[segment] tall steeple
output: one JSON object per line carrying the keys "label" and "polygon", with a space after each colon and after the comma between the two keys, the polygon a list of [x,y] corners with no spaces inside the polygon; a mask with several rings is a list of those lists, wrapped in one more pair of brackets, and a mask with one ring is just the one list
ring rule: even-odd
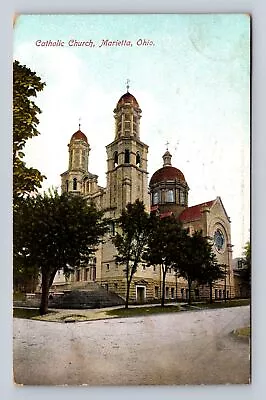
{"label": "tall steeple", "polygon": [[132,203],[137,199],[143,201],[148,210],[149,202],[147,186],[147,160],[148,146],[140,141],[140,129],[139,129],[141,114],[141,110],[135,97],[129,91],[129,81],[127,80],[126,85],[127,91],[119,100],[114,110],[115,126],[115,138],[113,142],[106,146],[107,154],[107,209],[114,210],[112,216],[118,217],[121,213],[128,203]]}
{"label": "tall steeple", "polygon": [[126,137],[131,137],[133,136],[139,138],[139,127],[141,115],[141,110],[137,101],[135,97],[128,91],[129,87],[129,80],[127,80],[127,91],[119,100],[114,110],[114,114],[116,130],[115,138]]}

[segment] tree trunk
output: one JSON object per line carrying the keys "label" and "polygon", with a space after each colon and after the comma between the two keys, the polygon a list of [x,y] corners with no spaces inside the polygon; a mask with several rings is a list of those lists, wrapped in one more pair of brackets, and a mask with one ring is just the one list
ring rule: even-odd
{"label": "tree trunk", "polygon": [[209,301],[211,305],[213,302],[212,294],[212,290],[213,286],[211,281],[209,284],[210,290],[210,294]]}
{"label": "tree trunk", "polygon": [[42,280],[41,289],[42,291],[41,296],[40,311],[40,315],[43,315],[48,313],[48,305],[49,287],[49,276],[46,274],[42,274]]}
{"label": "tree trunk", "polygon": [[125,309],[128,309],[129,301],[129,296],[130,288],[131,280],[127,280],[127,285],[126,298],[125,305]]}
{"label": "tree trunk", "polygon": [[163,275],[162,286],[162,290],[161,305],[163,308],[165,305],[165,283],[166,271],[166,267],[165,270],[162,266],[162,273],[163,271],[162,277]]}
{"label": "tree trunk", "polygon": [[49,280],[49,287],[51,287],[53,283],[55,276],[57,272],[57,269],[55,269],[51,274]]}
{"label": "tree trunk", "polygon": [[189,295],[188,300],[188,304],[191,305],[191,289],[192,283],[190,279],[189,278],[188,283]]}

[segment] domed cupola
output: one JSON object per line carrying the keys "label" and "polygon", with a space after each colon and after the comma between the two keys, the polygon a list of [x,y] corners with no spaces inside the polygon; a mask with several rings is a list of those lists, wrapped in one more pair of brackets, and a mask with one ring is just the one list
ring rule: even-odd
{"label": "domed cupola", "polygon": [[72,135],[70,142],[78,140],[85,141],[87,144],[88,142],[88,140],[85,134],[79,129],[79,130]]}
{"label": "domed cupola", "polygon": [[88,160],[90,148],[88,142],[87,136],[80,130],[80,123],[79,125],[79,129],[72,136],[70,140],[69,147],[69,170],[81,170],[85,172],[89,171],[88,170]]}
{"label": "domed cupola", "polygon": [[178,169],[172,166],[171,161],[172,156],[168,150],[163,154],[163,167],[156,171],[152,176],[149,184],[151,200],[151,210],[158,210],[159,208],[160,213],[171,212],[178,217],[183,210],[188,206],[188,192],[189,188],[183,173]]}
{"label": "domed cupola", "polygon": [[136,99],[129,91],[128,92],[129,87],[127,83],[127,92],[121,96],[114,110],[115,126],[115,133],[116,131],[115,139],[123,137],[125,138],[130,137],[134,137],[139,139],[139,128],[141,113],[142,112]]}

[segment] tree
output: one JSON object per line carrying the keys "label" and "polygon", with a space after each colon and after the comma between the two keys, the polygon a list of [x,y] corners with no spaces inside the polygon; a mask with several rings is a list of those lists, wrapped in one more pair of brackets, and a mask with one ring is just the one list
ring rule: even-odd
{"label": "tree", "polygon": [[157,217],[153,226],[153,231],[150,237],[148,244],[147,260],[149,265],[160,265],[162,273],[162,282],[161,305],[163,308],[165,304],[165,283],[167,270],[172,267],[176,267],[182,256],[183,252],[183,248],[187,234],[187,231],[183,229],[174,216],[162,218]]}
{"label": "tree", "polygon": [[25,155],[22,151],[28,139],[38,135],[37,126],[39,122],[38,115],[42,112],[32,99],[32,98],[37,96],[38,92],[42,91],[45,85],[37,75],[25,66],[22,66],[18,61],[14,61],[13,66],[13,192],[14,202],[16,202],[18,197],[34,192],[41,187],[42,180],[46,178],[36,169],[27,167],[23,159]]}
{"label": "tree", "polygon": [[225,265],[221,264],[218,264],[217,259],[215,254],[213,253],[211,244],[207,243],[206,248],[206,260],[205,262],[200,269],[200,275],[197,281],[200,284],[208,284],[209,286],[209,302],[213,304],[213,285],[215,281],[225,278],[226,274],[225,269]]}
{"label": "tree", "polygon": [[60,195],[55,191],[49,191],[49,193],[39,194],[19,199],[14,210],[14,265],[20,265],[26,268],[30,265],[37,270],[41,275],[41,285],[42,291],[41,296],[40,313],[45,314],[48,310],[48,300],[49,290],[52,284],[57,271],[62,269],[66,275],[76,267],[88,262],[90,255],[94,253],[102,237],[107,230],[107,221],[102,219],[102,212],[98,212],[94,205],[89,205],[85,199],[76,195],[65,193]]}
{"label": "tree", "polygon": [[128,309],[130,288],[133,277],[137,270],[139,264],[144,261],[144,254],[146,250],[148,239],[152,229],[151,218],[149,214],[145,210],[144,204],[137,199],[133,204],[129,203],[123,211],[118,221],[119,230],[113,239],[113,242],[117,249],[116,262],[124,265],[124,271],[126,279],[126,295],[125,308]]}
{"label": "tree", "polygon": [[191,298],[192,284],[198,281],[202,278],[203,274],[204,268],[211,265],[211,258],[210,245],[207,238],[203,237],[201,231],[197,231],[191,236],[187,236],[182,257],[178,263],[177,261],[176,267],[180,275],[187,280],[189,293],[188,304],[191,304]]}
{"label": "tree", "polygon": [[251,284],[251,247],[250,242],[247,242],[244,248],[244,252],[242,262],[243,268],[239,271],[240,275],[241,278],[245,286],[250,290]]}

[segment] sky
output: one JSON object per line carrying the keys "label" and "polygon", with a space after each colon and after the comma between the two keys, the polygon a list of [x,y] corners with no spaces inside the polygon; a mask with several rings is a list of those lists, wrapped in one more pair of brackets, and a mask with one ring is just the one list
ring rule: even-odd
{"label": "sky", "polygon": [[[250,236],[250,18],[244,14],[221,14],[105,15],[23,15],[17,19],[14,31],[14,58],[37,73],[47,85],[34,101],[42,110],[38,128],[40,135],[28,141],[25,149],[27,165],[38,169],[47,177],[42,188],[60,187],[60,174],[68,169],[68,144],[79,123],[90,144],[89,171],[99,176],[99,184],[105,187],[106,159],[106,146],[114,140],[114,124],[113,111],[119,99],[126,91],[126,80],[130,80],[130,91],[136,98],[142,110],[140,139],[149,146],[148,161],[149,180],[156,170],[162,166],[162,156],[166,149],[166,141],[172,156],[172,165],[182,171],[190,188],[189,199],[190,206],[220,197],[231,220],[233,257],[242,256],[244,246]],[[102,40],[117,41],[130,41],[133,46],[101,46]],[[95,46],[69,46],[69,41],[92,41]],[[64,46],[37,46],[39,43],[49,41],[64,42]]]}

